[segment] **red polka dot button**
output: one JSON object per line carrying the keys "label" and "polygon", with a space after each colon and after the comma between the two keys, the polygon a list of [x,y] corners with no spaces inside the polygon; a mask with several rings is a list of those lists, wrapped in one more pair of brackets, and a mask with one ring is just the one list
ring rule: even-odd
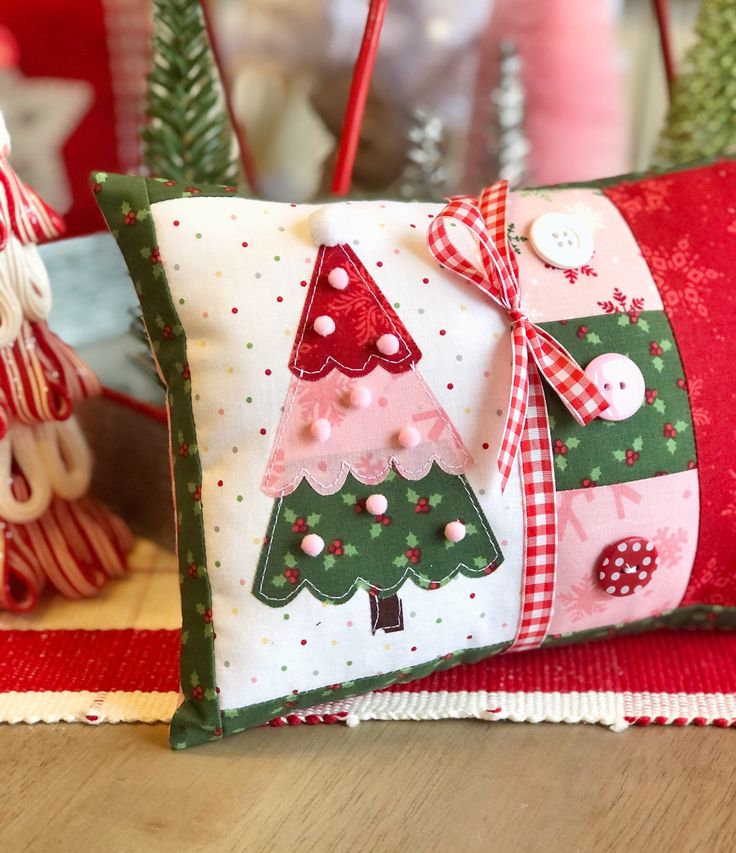
{"label": "red polka dot button", "polygon": [[658,553],[653,543],[645,538],[633,536],[621,540],[607,547],[601,555],[596,566],[596,579],[599,586],[605,593],[618,597],[627,596],[637,592],[649,584],[658,566]]}

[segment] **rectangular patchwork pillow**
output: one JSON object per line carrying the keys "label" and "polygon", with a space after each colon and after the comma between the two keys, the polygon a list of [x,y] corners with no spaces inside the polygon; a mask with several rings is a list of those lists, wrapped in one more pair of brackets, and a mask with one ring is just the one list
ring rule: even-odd
{"label": "rectangular patchwork pillow", "polygon": [[233,187],[182,186],[170,181],[96,173],[94,189],[138,291],[152,348],[167,388],[182,594],[182,703],[172,723],[171,742],[177,748],[221,737],[290,713],[494,654],[657,625],[736,625],[736,465],[733,454],[736,390],[732,377],[736,299],[731,277],[736,258],[736,164],[726,162],[688,171],[581,186],[509,192],[503,182],[447,205],[367,201],[316,206],[271,203],[239,197]]}

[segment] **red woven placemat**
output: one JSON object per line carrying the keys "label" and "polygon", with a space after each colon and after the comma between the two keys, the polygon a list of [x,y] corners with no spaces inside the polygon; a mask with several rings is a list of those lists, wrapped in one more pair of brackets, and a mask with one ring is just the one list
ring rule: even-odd
{"label": "red woven placemat", "polygon": [[[351,723],[372,719],[427,719],[468,717],[524,721],[597,722],[615,727],[649,723],[736,726],[736,632],[661,631],[499,657],[437,673],[425,679],[285,718],[274,725],[345,720]],[[96,721],[167,720],[175,706],[178,687],[178,630],[0,630],[0,718],[12,722],[62,719]]]}

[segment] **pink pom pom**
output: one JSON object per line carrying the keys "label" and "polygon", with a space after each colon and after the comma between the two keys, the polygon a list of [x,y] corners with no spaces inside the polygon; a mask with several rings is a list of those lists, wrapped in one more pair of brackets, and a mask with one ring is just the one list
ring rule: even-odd
{"label": "pink pom pom", "polygon": [[466,527],[461,521],[455,520],[445,525],[444,532],[445,538],[449,541],[455,543],[459,542],[464,539],[466,532]]}
{"label": "pink pom pom", "polygon": [[421,440],[421,436],[418,429],[413,426],[407,426],[402,428],[398,437],[399,443],[403,448],[412,449],[418,446]]}
{"label": "pink pom pom", "polygon": [[349,277],[347,271],[341,267],[337,267],[330,271],[328,278],[328,283],[334,288],[338,290],[344,290],[347,286],[349,282]]}
{"label": "pink pom pom", "polygon": [[368,407],[372,401],[372,394],[369,388],[365,386],[356,386],[351,389],[349,397],[351,407],[362,409]]}
{"label": "pink pom pom", "polygon": [[386,497],[381,494],[371,494],[366,500],[366,509],[370,515],[376,516],[385,514],[388,507],[388,502]]}
{"label": "pink pom pom", "polygon": [[326,418],[319,418],[312,422],[310,429],[311,434],[314,439],[319,442],[324,442],[328,440],[331,434],[331,424]]}
{"label": "pink pom pom", "polygon": [[309,556],[314,557],[318,556],[324,549],[325,545],[324,540],[319,535],[311,533],[313,534],[308,534],[301,540],[301,548],[304,553]]}
{"label": "pink pom pom", "polygon": [[332,334],[336,328],[334,320],[329,315],[321,315],[314,320],[313,327],[314,331],[321,336],[327,336]]}
{"label": "pink pom pom", "polygon": [[377,339],[376,344],[378,351],[385,355],[395,355],[399,349],[399,342],[397,337],[392,334],[383,334]]}

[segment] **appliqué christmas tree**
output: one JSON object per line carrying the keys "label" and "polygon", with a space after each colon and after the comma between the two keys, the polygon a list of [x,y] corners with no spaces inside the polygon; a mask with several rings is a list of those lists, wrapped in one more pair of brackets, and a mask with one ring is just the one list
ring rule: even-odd
{"label": "appliqu\u00e9 christmas tree", "polygon": [[396,593],[408,579],[426,590],[438,589],[458,574],[480,578],[494,571],[503,560],[499,546],[464,474],[473,461],[454,426],[417,369],[422,352],[349,245],[330,238],[329,229],[318,221],[313,228],[320,246],[290,360],[291,383],[262,486],[276,501],[257,569],[253,593],[273,608],[285,605],[306,588],[317,599],[335,604],[347,601],[361,588],[369,593],[372,630],[397,631],[403,628],[402,605]]}
{"label": "appliqu\u00e9 christmas tree", "polygon": [[133,538],[123,521],[89,495],[93,465],[92,454],[74,414],[75,404],[102,392],[96,376],[66,344],[49,329],[47,321],[51,308],[51,284],[37,245],[62,235],[65,226],[61,218],[29,187],[20,180],[10,163],[10,138],[0,112],[0,611],[26,612],[36,606],[47,581],[68,598],[81,598],[97,594],[108,578],[124,575]]}

